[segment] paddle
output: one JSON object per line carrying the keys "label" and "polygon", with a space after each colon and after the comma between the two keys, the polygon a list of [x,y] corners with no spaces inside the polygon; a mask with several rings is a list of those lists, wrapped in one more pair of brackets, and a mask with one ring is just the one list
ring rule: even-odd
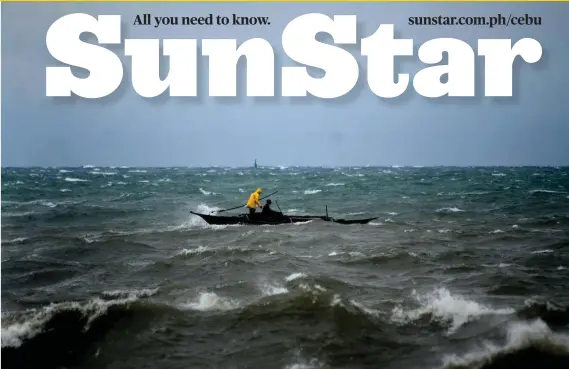
{"label": "paddle", "polygon": [[[246,206],[247,205],[240,205],[232,208],[220,210],[218,211],[219,213],[228,211],[233,210]],[[271,196],[277,193],[280,190],[276,190],[276,191],[263,197],[261,197],[260,196],[259,201],[266,198]],[[214,211],[210,212],[213,213],[213,212]]]}

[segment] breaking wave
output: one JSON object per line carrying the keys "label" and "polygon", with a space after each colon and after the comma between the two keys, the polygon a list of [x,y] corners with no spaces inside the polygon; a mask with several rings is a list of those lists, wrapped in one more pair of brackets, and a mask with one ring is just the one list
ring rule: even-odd
{"label": "breaking wave", "polygon": [[[39,359],[45,369],[78,365],[97,350],[95,343],[102,339],[119,325],[137,320],[141,323],[158,315],[173,314],[184,320],[184,311],[215,316],[229,314],[248,330],[265,323],[291,319],[311,321],[317,318],[324,325],[341,329],[330,339],[338,344],[361,345],[366,334],[372,334],[375,348],[395,343],[397,338],[386,335],[385,329],[391,325],[426,328],[434,332],[444,327],[446,336],[451,337],[469,329],[469,325],[486,321],[484,329],[475,331],[486,333],[493,330],[492,338],[484,338],[467,348],[444,353],[436,367],[444,369],[459,368],[479,369],[504,368],[530,368],[541,360],[547,360],[549,368],[559,369],[569,362],[569,337],[566,333],[555,332],[552,326],[558,328],[569,322],[569,315],[563,307],[530,301],[519,311],[509,307],[495,307],[477,302],[443,288],[421,294],[414,291],[407,302],[397,303],[390,311],[376,304],[345,297],[339,291],[349,286],[343,282],[326,277],[317,277],[300,271],[283,277],[280,281],[259,281],[254,287],[256,292],[249,298],[231,297],[214,290],[201,291],[192,298],[179,302],[157,299],[158,289],[106,291],[100,296],[84,302],[62,302],[14,313],[3,313],[2,345],[3,365],[9,368],[37,366]],[[332,347],[327,345],[316,360],[320,363],[340,364],[343,360],[336,355]],[[502,317],[498,326],[492,319]],[[497,366],[499,362],[508,362],[506,366]],[[361,332],[357,336],[349,332]],[[381,355],[382,349],[373,355]]]}

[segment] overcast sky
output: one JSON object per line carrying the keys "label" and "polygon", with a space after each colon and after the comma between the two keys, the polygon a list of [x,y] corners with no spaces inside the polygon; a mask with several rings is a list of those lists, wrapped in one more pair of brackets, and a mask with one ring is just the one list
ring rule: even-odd
{"label": "overcast sky", "polygon": [[[281,4],[102,3],[98,4],[62,3],[2,3],[2,166],[73,166],[84,165],[169,166],[250,165],[255,158],[262,165],[569,165],[569,41],[569,8],[567,4],[507,3],[495,4],[440,3],[312,4],[285,3]],[[326,102],[310,99],[300,103],[283,98],[260,102],[245,97],[231,102],[207,98],[207,78],[201,78],[200,102],[162,99],[148,100],[137,95],[126,77],[119,93],[100,101],[55,102],[45,96],[45,66],[60,66],[48,53],[44,42],[47,29],[59,17],[72,12],[84,12],[92,15],[121,14],[128,38],[237,38],[238,42],[254,37],[263,37],[272,43],[282,65],[294,65],[282,52],[279,39],[286,24],[298,15],[317,11],[328,15],[356,14],[362,25],[360,38],[370,35],[381,23],[393,23],[400,37],[414,38],[416,45],[435,37],[458,37],[476,47],[477,38],[535,38],[543,45],[545,55],[539,65],[521,64],[514,99],[426,100],[410,90],[407,96],[391,100],[378,99],[367,87],[364,58],[359,88],[347,98]],[[144,27],[131,25],[137,13],[150,13],[157,16],[187,16],[209,14],[270,16],[272,25],[265,27]],[[485,27],[414,27],[406,25],[408,16],[437,15],[493,15],[497,13],[520,15],[526,14],[543,16],[543,26],[515,26],[489,29]],[[406,61],[401,64],[400,72],[414,72],[421,66],[420,62]],[[204,56],[200,76],[207,77],[207,60]],[[130,70],[130,61],[125,58],[125,70]],[[484,86],[478,85],[477,92],[482,94]]]}

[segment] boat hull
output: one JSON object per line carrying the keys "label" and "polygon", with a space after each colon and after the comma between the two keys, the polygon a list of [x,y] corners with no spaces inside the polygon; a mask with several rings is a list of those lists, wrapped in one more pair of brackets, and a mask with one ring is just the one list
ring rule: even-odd
{"label": "boat hull", "polygon": [[234,216],[221,216],[204,214],[190,211],[190,213],[200,217],[207,223],[211,225],[273,225],[306,222],[312,220],[318,220],[329,221],[340,224],[366,224],[378,218],[376,217],[372,218],[348,220],[344,219],[335,219],[324,216],[308,216],[284,215],[281,217],[268,217],[258,214],[252,217],[246,214],[242,214]]}

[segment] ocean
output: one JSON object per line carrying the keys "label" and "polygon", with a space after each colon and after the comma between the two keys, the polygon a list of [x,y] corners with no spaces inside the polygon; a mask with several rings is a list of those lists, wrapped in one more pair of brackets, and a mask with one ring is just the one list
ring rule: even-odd
{"label": "ocean", "polygon": [[[229,168],[141,168],[84,166],[80,168],[2,168],[2,245],[1,249],[2,307],[2,368],[265,369],[440,369],[463,368],[506,369],[569,369],[569,168],[529,167],[395,167],[305,168],[295,167]],[[287,213],[324,215],[326,205],[330,216],[351,218],[380,217],[367,225],[344,225],[321,221],[273,226],[209,226],[189,211],[210,212],[243,204],[258,186],[267,194],[274,191],[273,208]]]}

